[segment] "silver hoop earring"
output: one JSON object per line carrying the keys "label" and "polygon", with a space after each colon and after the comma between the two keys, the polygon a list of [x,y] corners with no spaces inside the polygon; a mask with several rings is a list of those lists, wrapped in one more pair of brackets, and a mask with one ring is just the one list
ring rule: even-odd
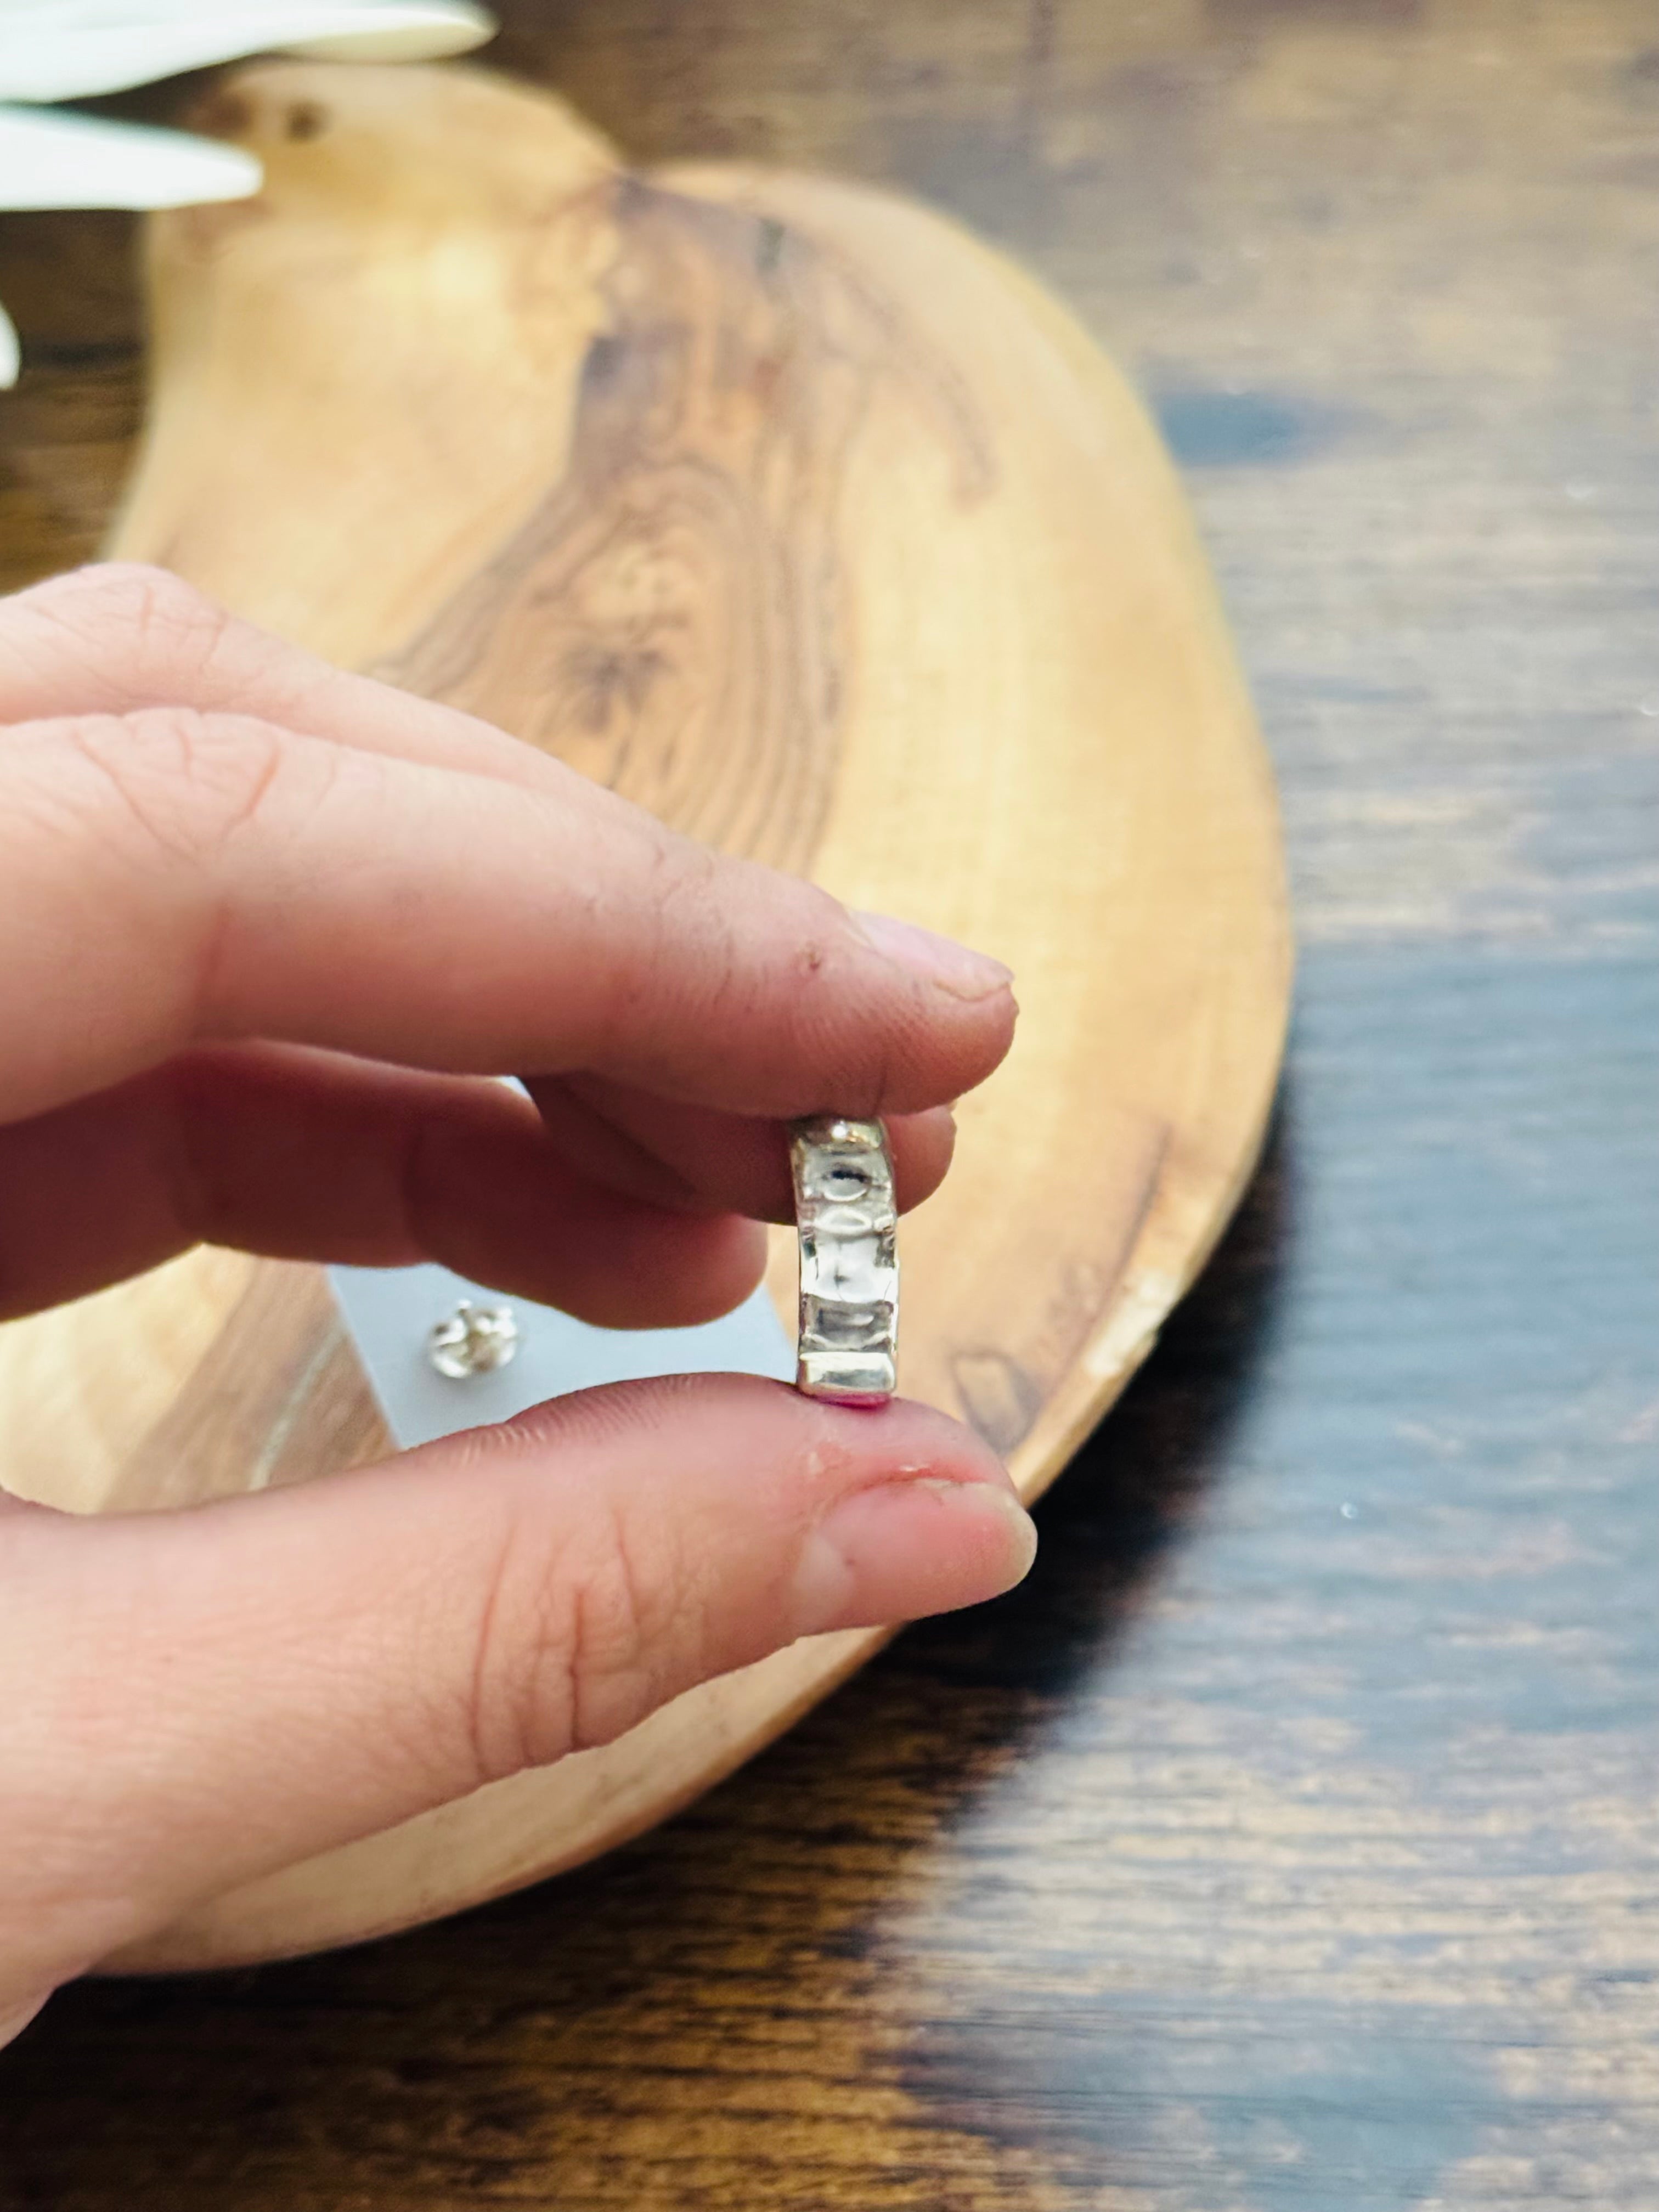
{"label": "silver hoop earring", "polygon": [[807,1395],[854,1405],[879,1406],[896,1391],[898,1270],[893,1169],[882,1122],[819,1115],[798,1121],[791,1128],[790,1149],[799,1246],[799,1325],[796,1387]]}

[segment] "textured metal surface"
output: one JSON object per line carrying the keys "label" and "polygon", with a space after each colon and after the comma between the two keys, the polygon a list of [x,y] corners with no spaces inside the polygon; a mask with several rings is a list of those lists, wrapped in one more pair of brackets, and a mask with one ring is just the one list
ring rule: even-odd
{"label": "textured metal surface", "polygon": [[854,1403],[879,1403],[896,1388],[898,1268],[896,1244],[896,1219],[891,1164],[880,1121],[824,1116],[798,1121],[791,1131],[791,1154],[800,1247],[800,1296],[797,1387],[810,1395]]}

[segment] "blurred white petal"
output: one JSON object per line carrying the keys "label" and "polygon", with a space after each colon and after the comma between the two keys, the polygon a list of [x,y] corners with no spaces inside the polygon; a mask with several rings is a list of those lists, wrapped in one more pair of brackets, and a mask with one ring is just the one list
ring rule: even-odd
{"label": "blurred white petal", "polygon": [[0,209],[117,208],[146,210],[242,198],[258,191],[264,175],[258,160],[239,149],[184,134],[73,113],[0,107]]}
{"label": "blurred white petal", "polygon": [[446,58],[473,49],[495,37],[498,26],[488,9],[457,0],[379,0],[373,4],[317,11],[335,18],[332,27],[314,34],[286,33],[280,43],[283,52],[311,57],[365,61],[407,61]]}
{"label": "blurred white petal", "polygon": [[405,60],[438,58],[467,51],[494,35],[495,20],[471,0],[0,0],[0,100],[47,102],[98,95],[254,52],[281,50],[362,60]]}
{"label": "blurred white petal", "polygon": [[0,306],[0,389],[9,389],[15,384],[20,369],[20,348],[15,327],[3,308]]}

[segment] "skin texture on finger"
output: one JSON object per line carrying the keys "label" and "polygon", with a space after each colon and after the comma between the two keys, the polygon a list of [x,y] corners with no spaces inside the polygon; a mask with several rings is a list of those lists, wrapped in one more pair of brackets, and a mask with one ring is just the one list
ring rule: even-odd
{"label": "skin texture on finger", "polygon": [[471,1279],[612,1328],[684,1327],[729,1310],[752,1290],[764,1265],[764,1231],[728,1214],[673,1212],[599,1187],[572,1167],[529,1102],[498,1084],[417,1073],[301,1049],[264,1047],[191,1054],[143,1078],[0,1130],[0,1319],[36,1310],[131,1276],[201,1242],[275,1256],[386,1267],[434,1260]]}
{"label": "skin texture on finger", "polygon": [[557,788],[562,771],[547,757],[476,718],[343,671],[229,614],[178,576],[141,563],[105,563],[52,578],[0,602],[0,724],[176,707],[252,715],[304,735],[535,788]]}
{"label": "skin texture on finger", "polygon": [[686,1103],[765,1116],[915,1112],[954,1097],[987,1075],[1007,1049],[1015,1012],[1004,969],[945,947],[939,959],[893,951],[823,892],[753,863],[715,856],[572,773],[561,796],[306,738],[245,717],[156,709],[124,717],[19,726],[6,737],[8,781],[0,826],[0,908],[10,954],[0,977],[0,1031],[8,1036],[0,1118],[15,1118],[139,1072],[192,1043],[268,1037],[447,1071],[542,1074],[586,1070]]}
{"label": "skin texture on finger", "polygon": [[[761,1219],[787,1222],[795,1218],[786,1127],[780,1122],[669,1103],[631,1087],[580,1076],[532,1080],[527,1087],[568,1158],[595,1180],[647,1203],[694,1210],[736,1210]],[[955,1121],[947,1107],[914,1115],[889,1117],[886,1123],[899,1212],[908,1212],[933,1194],[948,1171],[955,1139]]]}
{"label": "skin texture on finger", "polygon": [[899,1401],[875,1414],[827,1406],[754,1379],[726,1376],[594,1391],[331,1481],[167,1514],[81,1522],[35,1508],[0,1519],[0,1680],[29,1682],[30,1694],[0,1714],[7,1822],[0,1838],[0,2013],[170,1918],[199,1896],[399,1820],[500,1777],[614,1737],[679,1691],[811,1632],[915,1617],[992,1596],[1025,1572],[1036,1540],[1004,1472],[978,1441],[940,1415]]}

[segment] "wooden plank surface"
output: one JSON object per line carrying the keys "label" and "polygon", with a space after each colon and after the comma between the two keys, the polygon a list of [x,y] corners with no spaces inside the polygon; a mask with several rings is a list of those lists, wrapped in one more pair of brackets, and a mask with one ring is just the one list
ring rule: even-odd
{"label": "wooden plank surface", "polygon": [[[1648,2212],[1659,2199],[1659,1149],[1656,1143],[1659,490],[1653,443],[1659,32],[1648,5],[1236,0],[1156,8],[898,0],[878,7],[574,0],[511,9],[500,61],[557,85],[641,158],[712,153],[834,167],[923,192],[1029,258],[1142,380],[1187,468],[1283,779],[1304,946],[1299,1012],[1279,1137],[1236,1232],[1130,1396],[1042,1509],[1046,1549],[1026,1589],[970,1619],[915,1631],[766,1758],[674,1825],[594,1869],[394,1944],[228,1978],[70,1991],[0,2064],[0,2205],[76,2212],[823,2205],[1196,2212],[1594,2206]],[[5,417],[0,530],[15,579],[95,544],[135,413],[136,337],[113,223],[9,224],[0,281],[42,374]]]}

